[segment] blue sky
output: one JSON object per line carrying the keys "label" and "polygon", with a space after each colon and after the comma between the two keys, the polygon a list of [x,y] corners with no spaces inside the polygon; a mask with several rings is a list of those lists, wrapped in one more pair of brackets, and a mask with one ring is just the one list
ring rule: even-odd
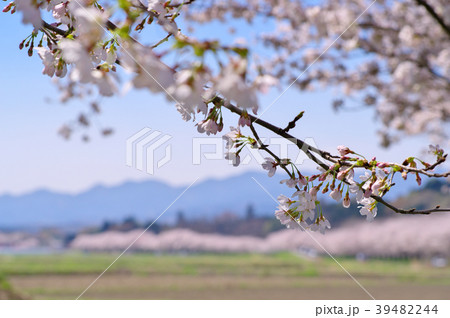
{"label": "blue sky", "polygon": [[[224,160],[211,160],[198,165],[192,165],[192,137],[206,137],[197,133],[193,123],[182,121],[173,104],[160,95],[155,95],[142,91],[133,91],[124,96],[101,100],[101,107],[103,112],[94,123],[97,128],[90,129],[91,142],[83,143],[78,136],[67,142],[57,135],[57,131],[62,124],[74,120],[80,112],[89,109],[87,101],[75,101],[64,105],[58,102],[58,92],[50,78],[41,74],[43,67],[39,58],[36,54],[30,59],[25,52],[18,49],[19,42],[31,32],[31,26],[22,26],[19,15],[0,14],[0,36],[2,40],[0,90],[1,97],[0,108],[0,148],[2,153],[0,175],[0,193],[20,194],[39,189],[49,189],[54,191],[76,193],[98,184],[112,185],[131,180],[155,179],[178,185],[188,184],[196,179],[221,178],[251,170],[260,170],[256,163],[235,168]],[[376,132],[378,126],[375,122],[374,113],[368,109],[356,112],[333,113],[330,103],[333,98],[333,90],[327,90],[310,93],[304,93],[292,88],[262,115],[264,119],[283,126],[301,110],[307,111],[304,117],[292,133],[299,138],[313,137],[316,145],[333,152],[337,145],[344,144],[368,157],[375,156],[390,161],[401,160],[410,155],[417,155],[429,143],[425,137],[410,138],[387,150],[379,147]],[[171,140],[173,159],[152,176],[125,165],[125,140],[146,126],[173,136]],[[281,93],[277,89],[260,97],[261,110],[265,109]],[[110,138],[100,137],[98,127],[113,127],[115,132]],[[237,117],[226,115],[226,127],[237,124]],[[312,163],[305,163],[305,169],[313,169]],[[260,136],[271,136],[261,129]]]}

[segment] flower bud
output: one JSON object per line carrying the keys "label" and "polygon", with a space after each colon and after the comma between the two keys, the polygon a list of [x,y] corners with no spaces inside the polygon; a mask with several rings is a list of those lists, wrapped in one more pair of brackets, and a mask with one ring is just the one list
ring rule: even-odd
{"label": "flower bud", "polygon": [[318,199],[317,198],[317,194],[319,190],[319,187],[317,186],[314,187],[309,190],[309,193],[313,199],[314,200]]}
{"label": "flower bud", "polygon": [[349,208],[350,206],[350,200],[348,192],[347,192],[344,198],[343,203],[343,207],[345,208]]}
{"label": "flower bud", "polygon": [[401,173],[403,179],[406,180],[407,180],[407,172],[405,171],[403,171],[402,174]]}
{"label": "flower bud", "polygon": [[351,151],[348,147],[341,145],[342,146],[338,146],[337,149],[340,155],[343,156],[347,155],[348,154],[353,153],[353,151]]}
{"label": "flower bud", "polygon": [[389,167],[389,163],[385,162],[378,162],[376,165],[377,167],[382,169],[383,168]]}
{"label": "flower bud", "polygon": [[9,11],[10,11],[11,8],[13,4],[12,2],[8,4],[3,10],[4,13],[5,11],[5,13]]}
{"label": "flower bud", "polygon": [[298,182],[298,183],[300,186],[304,186],[307,185],[307,181],[306,179],[303,175],[299,175]]}
{"label": "flower bud", "polygon": [[416,174],[416,181],[419,186],[421,186],[421,181],[422,181],[420,176],[417,172]]}
{"label": "flower bud", "polygon": [[347,172],[347,170],[342,170],[344,171],[340,171],[337,175],[337,179],[341,181],[343,180]]}
{"label": "flower bud", "polygon": [[380,179],[378,179],[372,186],[371,188],[373,192],[374,193],[378,193],[379,189],[383,186],[384,182],[384,180]]}

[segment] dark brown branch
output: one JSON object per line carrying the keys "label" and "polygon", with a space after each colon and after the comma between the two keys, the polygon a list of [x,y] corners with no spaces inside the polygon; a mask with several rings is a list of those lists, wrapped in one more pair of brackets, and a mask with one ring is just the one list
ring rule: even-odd
{"label": "dark brown branch", "polygon": [[445,178],[450,176],[450,170],[449,172],[441,173],[431,173],[426,170],[430,170],[428,169],[422,169],[412,168],[407,166],[395,164],[397,166],[409,172],[418,173],[425,175],[429,177],[441,178]]}
{"label": "dark brown branch", "polygon": [[398,208],[387,202],[382,198],[381,197],[372,195],[371,197],[377,201],[378,202],[386,206],[395,212],[401,214],[424,214],[426,215],[437,212],[450,212],[450,209],[446,208],[440,208],[439,206],[435,206],[437,207],[433,209],[422,210],[418,210],[413,208],[408,210],[406,210]]}
{"label": "dark brown branch", "polygon": [[[271,124],[265,121],[248,114],[248,115],[251,120],[252,124],[255,123],[293,142],[313,161],[326,170],[330,170],[328,166],[313,156],[310,151],[312,151],[322,156],[322,158],[326,159],[332,162],[338,162],[334,159],[337,156],[332,156],[328,153],[311,146],[301,140],[294,137],[287,133],[282,129]],[[373,199],[389,208],[395,212],[401,214],[429,214],[437,212],[450,212],[450,209],[437,207],[433,209],[423,210],[411,209],[407,210],[398,208],[387,202],[380,196],[372,195]],[[219,103],[232,112],[242,116],[243,111],[234,105],[224,103],[223,99],[219,97],[215,97],[212,102],[215,103]],[[418,172],[426,175],[430,174],[424,170],[415,169],[408,167],[398,165],[399,167],[413,171],[414,169]],[[267,150],[278,162],[281,160],[275,155],[268,151],[267,146],[260,143],[262,149]],[[260,140],[253,126],[249,126],[257,140]],[[446,173],[441,176],[450,175],[450,173]],[[292,175],[287,171],[289,176]]]}
{"label": "dark brown branch", "polygon": [[446,154],[442,156],[435,162],[435,163],[429,166],[422,170],[427,171],[432,170],[437,166],[441,164],[446,161],[447,157],[447,154]]}
{"label": "dark brown branch", "polygon": [[[263,144],[256,130],[253,125],[253,123],[250,124],[250,129],[252,132],[259,146],[259,149],[263,150],[270,154],[276,161],[280,166],[289,176],[289,177],[293,179],[294,177],[286,167],[286,166],[281,164],[281,159],[274,153],[268,148],[268,146]],[[295,188],[298,190],[300,190],[298,186],[296,184]]]}
{"label": "dark brown branch", "polygon": [[[319,161],[316,157],[312,156],[311,152],[317,153],[319,155],[323,158],[336,164],[338,156],[333,156],[329,153],[321,150],[308,144],[302,140],[294,137],[280,128],[252,115],[248,114],[248,116],[253,124],[255,123],[294,143],[300,150],[304,151],[307,156],[312,160],[318,164],[323,168],[327,170],[329,169],[329,166],[324,163]],[[228,109],[232,112],[237,114],[241,116],[243,112],[241,109],[233,105],[225,103],[223,99],[219,97],[215,97],[212,102],[215,103],[220,103],[224,107]]]}
{"label": "dark brown branch", "polygon": [[[274,157],[277,162],[280,163],[280,159],[262,143],[253,125],[255,123],[294,143],[301,150],[312,160],[324,169],[329,171],[329,166],[314,156],[311,152],[313,152],[319,155],[324,159],[334,163],[338,162],[339,156],[333,156],[329,153],[314,147],[299,139],[294,137],[288,133],[289,129],[295,127],[295,122],[301,118],[303,114],[303,112],[294,118],[285,129],[282,129],[254,116],[247,114],[251,121],[250,128],[256,139],[260,147]],[[427,210],[420,210],[412,209],[406,210],[398,208],[385,201],[382,197],[372,195],[371,197],[380,203],[386,206],[397,213],[404,214],[429,214],[435,212],[450,212],[450,209],[441,209],[438,205],[436,208]],[[241,116],[244,111],[233,105],[225,103],[223,99],[219,97],[215,97],[212,101],[214,104],[219,103],[220,105]],[[444,177],[450,175],[450,173],[440,174],[431,174],[425,171],[432,169],[431,167],[421,170],[399,165],[400,168],[413,172],[418,172],[431,177],[441,176]],[[62,30],[49,24],[43,21],[43,27],[64,37],[68,35],[68,31]],[[106,23],[106,27],[112,31],[118,29],[115,24],[108,20]],[[280,165],[288,174],[291,178],[292,175],[285,166],[280,164]],[[441,162],[437,162],[432,167],[437,165]],[[131,38],[132,40],[137,42],[135,39]],[[416,0],[419,2],[425,2],[423,1]],[[194,1],[188,1],[189,3]]]}
{"label": "dark brown branch", "polygon": [[109,30],[113,31],[117,29],[117,27],[114,23],[109,20],[107,20],[105,24],[105,25]]}
{"label": "dark brown branch", "polygon": [[447,34],[450,38],[450,26],[445,23],[444,19],[437,14],[433,7],[432,7],[424,0],[416,0],[417,3],[425,8],[427,11],[438,23]]}
{"label": "dark brown branch", "polygon": [[67,31],[65,31],[54,26],[42,20],[42,22],[43,28],[47,29],[60,35],[64,37],[65,37],[70,33]]}
{"label": "dark brown branch", "polygon": [[288,123],[287,127],[285,128],[284,129],[285,132],[288,132],[290,129],[295,128],[296,124],[297,121],[303,117],[304,113],[304,111],[301,111],[292,121]]}

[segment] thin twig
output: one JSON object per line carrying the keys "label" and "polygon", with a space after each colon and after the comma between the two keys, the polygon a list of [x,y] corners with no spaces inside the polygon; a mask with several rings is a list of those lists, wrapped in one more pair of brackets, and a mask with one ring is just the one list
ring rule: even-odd
{"label": "thin twig", "polygon": [[286,128],[284,128],[285,133],[286,132],[289,132],[289,130],[295,128],[296,124],[297,121],[303,117],[304,113],[304,111],[301,111],[293,120],[289,122]]}
{"label": "thin twig", "polygon": [[50,24],[49,24],[43,20],[42,19],[42,23],[43,27],[64,37],[68,37],[67,36],[69,33],[69,31],[65,31],[61,29]]}
{"label": "thin twig", "polygon": [[445,178],[449,176],[450,176],[450,170],[449,172],[441,173],[431,173],[426,170],[430,170],[428,169],[422,169],[412,168],[407,166],[395,164],[395,166],[399,167],[409,172],[419,173],[425,175],[429,177],[441,178]]}
{"label": "thin twig", "polygon": [[[255,123],[296,144],[299,149],[305,152],[306,155],[312,160],[318,164],[323,168],[327,170],[330,169],[328,165],[324,163],[319,161],[316,157],[312,156],[310,152],[316,153],[326,160],[336,163],[339,156],[333,156],[329,153],[321,150],[308,144],[302,140],[295,137],[287,133],[282,129],[252,115],[248,114],[248,116],[253,124]],[[230,111],[239,115],[242,115],[243,111],[239,108],[233,105],[228,103],[224,103],[223,99],[219,97],[215,97],[212,102],[215,103],[220,103],[224,107],[230,110]]]}
{"label": "thin twig", "polygon": [[387,202],[382,198],[378,196],[372,195],[371,197],[374,199],[378,202],[386,206],[395,212],[401,214],[423,214],[427,215],[436,212],[450,212],[450,208],[441,208],[437,205],[435,209],[418,210],[414,208],[410,209],[407,210],[398,208]]}
{"label": "thin twig", "polygon": [[[280,128],[252,115],[247,114],[251,121],[250,128],[260,147],[271,155],[287,173],[292,179],[292,175],[286,167],[280,164],[281,160],[265,145],[261,141],[253,125],[255,123],[294,143],[301,150],[312,160],[324,169],[329,171],[329,166],[314,156],[312,152],[317,154],[324,159],[333,163],[342,163],[339,159],[340,157],[331,155],[330,153],[321,150],[308,144],[302,140],[294,137],[288,133],[289,129],[295,127],[295,122],[300,119],[303,114],[302,112],[293,119],[284,130]],[[441,209],[438,205],[435,209],[421,210],[412,209],[406,210],[398,208],[385,201],[382,197],[372,195],[371,197],[378,202],[386,206],[397,213],[404,214],[429,214],[435,212],[450,212],[450,209]],[[408,171],[420,173],[432,177],[445,177],[450,175],[450,172],[442,174],[432,174],[426,171],[430,170],[442,162],[437,161],[434,165],[421,170],[400,165],[397,166]],[[211,101],[215,104],[219,104],[232,112],[241,116],[243,112],[242,110],[235,106],[225,102],[222,98],[217,96]],[[42,21],[43,27],[66,38],[70,31],[65,31]],[[115,24],[108,20],[105,25],[109,29],[113,31],[118,28]],[[137,42],[133,37],[131,40]],[[417,0],[419,3],[424,1]],[[188,1],[189,4],[194,1]]]}
{"label": "thin twig", "polygon": [[[285,165],[281,164],[281,159],[274,153],[268,148],[268,146],[263,144],[256,130],[253,125],[253,123],[251,123],[250,126],[250,128],[259,146],[259,149],[261,149],[265,151],[271,155],[285,172],[288,174],[291,179],[294,179],[294,177],[291,173],[286,167]],[[295,188],[299,191],[300,190],[298,186],[296,184]]]}

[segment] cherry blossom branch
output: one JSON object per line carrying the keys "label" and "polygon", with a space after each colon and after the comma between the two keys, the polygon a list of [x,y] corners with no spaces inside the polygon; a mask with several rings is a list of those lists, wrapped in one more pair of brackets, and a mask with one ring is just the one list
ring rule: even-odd
{"label": "cherry blossom branch", "polygon": [[[314,156],[310,153],[313,152],[319,154],[323,158],[336,164],[338,156],[333,156],[329,153],[321,150],[308,144],[302,140],[294,137],[282,129],[263,120],[252,115],[248,114],[248,116],[253,124],[255,123],[294,143],[300,149],[312,160],[326,170],[330,167],[328,165],[320,161]],[[216,104],[217,102],[232,112],[237,114],[241,116],[243,114],[243,110],[229,103],[225,103],[223,99],[219,97],[215,97],[212,102]]]}
{"label": "cherry blossom branch", "polygon": [[[425,175],[429,177],[440,178],[445,178],[450,176],[450,170],[449,172],[441,173],[431,173],[427,171],[429,170],[433,170],[428,168],[423,169],[419,169],[397,164],[395,165],[409,172],[418,173]],[[436,165],[441,163],[441,162],[433,164],[435,165],[433,166],[438,166]]]}
{"label": "cherry blossom branch", "polygon": [[[259,137],[253,124],[257,124],[291,141],[312,160],[327,171],[330,167],[316,158],[311,152],[312,151],[318,154],[323,158],[334,163],[336,163],[342,166],[350,166],[350,164],[345,162],[345,160],[334,160],[338,156],[333,156],[327,152],[321,150],[311,146],[301,140],[296,138],[289,134],[284,130],[254,116],[247,114],[251,121],[250,128],[258,143],[260,149],[264,150],[270,154],[275,159],[277,163],[281,162],[280,158],[268,149],[267,145],[264,145]],[[375,195],[370,195],[371,198],[387,207],[396,213],[403,214],[429,214],[437,212],[450,212],[450,208],[441,208],[438,205],[435,209],[419,210],[414,208],[408,210],[399,208],[385,201],[381,196]],[[447,155],[445,155],[432,165],[431,165],[424,169],[419,169],[397,164],[395,166],[409,172],[424,174],[430,177],[446,177],[450,175],[450,172],[441,174],[435,173],[430,173],[427,171],[434,169],[436,166],[445,161]],[[217,96],[211,101],[217,105],[221,105],[232,112],[242,116],[244,111],[229,103],[225,103],[223,99]],[[286,171],[290,178],[293,178],[292,174],[287,170],[285,166],[280,164],[281,168]],[[343,180],[343,182],[349,185],[348,180]]]}
{"label": "cherry blossom branch", "polygon": [[440,206],[436,206],[434,209],[418,210],[414,208],[410,209],[407,210],[398,208],[389,203],[385,201],[382,197],[372,195],[374,196],[371,196],[373,199],[389,208],[395,212],[401,214],[421,214],[428,215],[432,213],[439,212],[450,212],[450,208],[440,208]]}
{"label": "cherry blossom branch", "polygon": [[425,8],[427,11],[438,23],[447,34],[449,37],[450,35],[450,26],[448,26],[445,22],[442,17],[439,16],[436,12],[433,7],[432,7],[424,0],[416,0],[417,3]]}
{"label": "cherry blossom branch", "polygon": [[65,31],[46,22],[47,21],[42,20],[42,24],[43,28],[47,29],[60,35],[64,37],[68,37],[66,36],[70,33],[67,31]]}
{"label": "cherry blossom branch", "polygon": [[295,128],[296,124],[297,121],[303,117],[304,113],[304,111],[301,111],[291,122],[290,121],[285,129],[284,127],[284,130],[286,133],[289,132],[290,129]]}
{"label": "cherry blossom branch", "polygon": [[[291,172],[287,169],[285,164],[283,164],[280,158],[274,153],[269,149],[267,145],[263,144],[252,122],[249,127],[253,134],[259,146],[259,149],[266,151],[268,154],[272,156],[284,171],[288,174],[290,178],[294,178],[294,177]],[[294,187],[298,190],[300,190],[298,186]]]}
{"label": "cherry blossom branch", "polygon": [[[177,107],[186,121],[198,112],[203,112],[207,118],[197,124],[199,131],[215,134],[223,129],[222,107],[240,116],[239,125],[248,125],[255,139],[242,135],[239,129],[233,128],[227,136],[227,144],[233,146],[236,151],[227,153],[228,159],[234,154],[238,166],[240,161],[239,152],[248,144],[268,153],[271,158],[266,158],[263,168],[269,171],[269,176],[273,176],[277,167],[283,169],[291,179],[281,180],[290,188],[296,187],[298,199],[281,199],[297,213],[289,218],[304,223],[309,217],[314,223],[305,225],[311,229],[319,226],[321,230],[330,225],[323,215],[317,196],[319,189],[324,194],[330,190],[329,196],[347,208],[351,205],[349,193],[355,193],[361,214],[372,220],[377,214],[377,203],[382,204],[397,213],[406,214],[426,214],[450,211],[439,206],[430,210],[400,209],[385,201],[382,197],[392,188],[394,174],[400,171],[405,179],[409,173],[415,174],[419,186],[421,182],[419,174],[435,177],[447,177],[450,173],[431,173],[435,167],[446,160],[443,150],[436,146],[434,152],[438,160],[432,165],[413,157],[407,158],[402,165],[378,161],[374,158],[370,160],[344,146],[338,146],[339,156],[335,156],[292,136],[289,132],[303,116],[304,112],[300,113],[283,129],[248,113],[244,105],[257,107],[256,90],[264,91],[263,85],[274,86],[275,76],[261,72],[250,86],[246,86],[252,76],[248,72],[249,48],[224,46],[218,41],[199,41],[183,35],[175,22],[183,5],[195,2],[191,0],[172,4],[162,1],[154,1],[146,5],[133,3],[122,8],[128,19],[115,25],[104,15],[90,21],[96,29],[100,27],[113,31],[128,44],[118,51],[121,44],[115,39],[109,39],[104,43],[104,32],[91,32],[90,28],[73,29],[86,17],[77,9],[63,7],[66,22],[60,18],[56,19],[57,23],[51,24],[44,22],[38,26],[52,41],[58,41],[55,49],[51,44],[45,53],[42,48],[39,55],[44,61],[46,75],[64,77],[67,65],[72,64],[75,69],[81,65],[80,60],[91,68],[94,58],[105,62],[100,64],[96,59],[97,68],[85,74],[87,81],[97,85],[101,94],[109,96],[115,92],[114,83],[108,73],[116,70],[114,63],[126,67],[130,64],[125,55],[129,46],[137,58],[144,56],[143,63],[138,68],[130,67],[131,71],[145,70],[147,75],[156,81],[147,69],[156,68],[167,83],[155,91],[173,94],[181,101]],[[405,67],[398,67],[405,61],[415,69],[424,68],[424,79],[436,81],[430,87],[447,88],[434,77],[439,77],[450,83],[449,79],[438,73],[441,69],[431,65],[432,58],[425,54],[418,57],[400,51],[396,53],[360,37],[359,41],[364,52],[374,53],[394,61],[389,72],[398,71],[400,78],[404,77]],[[187,47],[200,59],[204,59],[205,53],[223,51],[229,56],[230,63],[226,66],[218,59],[219,72],[209,71],[203,64],[191,63],[186,66],[177,62],[172,68],[160,60],[163,55],[153,54],[152,49],[172,37],[176,38],[175,49]],[[287,158],[280,158],[263,143],[255,129],[256,124],[293,143],[324,171],[304,178],[298,167]],[[154,46],[142,45],[131,36],[131,27],[138,22],[135,31],[143,30],[145,23],[150,24],[155,20],[169,33]],[[66,63],[63,59],[70,48],[77,41],[82,42],[83,53],[70,63]],[[153,82],[148,83],[146,77],[137,75],[133,80],[135,87],[147,87],[154,91]],[[393,37],[398,37],[404,29],[397,30],[393,27],[378,28]],[[206,102],[206,108],[201,97],[205,90],[221,94]],[[359,183],[354,180],[355,167],[366,170]],[[331,56],[323,55],[339,70],[337,59]],[[372,85],[380,91],[379,82],[359,80]],[[92,49],[102,42],[101,56]],[[37,33],[33,32],[27,39],[31,37],[31,50]],[[418,34],[420,39],[426,37],[419,29],[411,34]],[[374,71],[369,68],[367,72],[380,73],[377,65]],[[235,89],[221,87],[222,81]],[[180,69],[184,76],[177,76],[175,69]],[[60,37],[73,37],[73,41],[66,41]],[[441,34],[440,27],[436,26],[435,34]],[[97,10],[104,11],[99,5],[94,5]],[[360,89],[370,87],[363,83]],[[424,1],[417,1],[423,5],[429,5]],[[235,105],[229,103],[230,99],[236,101]],[[215,106],[208,110],[211,101]],[[423,169],[418,169],[417,165],[423,165]],[[424,9],[415,7],[419,12]],[[59,29],[60,25],[68,30]],[[164,88],[169,87],[170,93]],[[403,37],[408,39],[408,33]],[[116,52],[121,53],[119,58]]]}
{"label": "cherry blossom branch", "polygon": [[[316,153],[324,159],[333,163],[338,163],[342,166],[352,166],[352,163],[347,162],[338,156],[334,156],[327,152],[314,147],[299,139],[291,135],[284,130],[268,122],[249,114],[247,114],[252,123],[255,123],[296,144],[298,148],[304,152],[308,157],[310,159],[326,170],[329,170],[329,165],[321,161],[310,152]],[[433,164],[423,169],[420,169],[398,164],[391,164],[409,172],[419,173],[431,177],[446,177],[450,176],[450,172],[440,173],[430,173],[429,171],[434,169],[437,166],[445,161],[447,157],[447,154]],[[226,103],[221,97],[215,97],[212,102],[216,104],[218,103],[232,112],[241,116],[243,114],[243,110],[229,103]],[[354,168],[368,168],[364,166],[357,166]]]}

